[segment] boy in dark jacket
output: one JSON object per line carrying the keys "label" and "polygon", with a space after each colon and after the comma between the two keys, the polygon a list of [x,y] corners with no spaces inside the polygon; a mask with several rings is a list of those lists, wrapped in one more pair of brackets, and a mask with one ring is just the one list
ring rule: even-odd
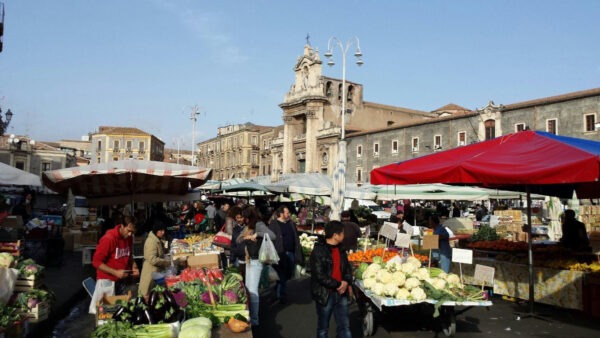
{"label": "boy in dark jacket", "polygon": [[338,221],[332,221],[325,226],[325,240],[321,239],[316,243],[310,256],[311,278],[311,294],[316,303],[316,307],[318,319],[317,330],[317,337],[328,337],[329,321],[333,313],[337,326],[337,337],[344,338],[352,338],[349,326],[349,308],[352,279],[352,269],[348,261],[346,253],[341,244],[344,238],[344,225]]}

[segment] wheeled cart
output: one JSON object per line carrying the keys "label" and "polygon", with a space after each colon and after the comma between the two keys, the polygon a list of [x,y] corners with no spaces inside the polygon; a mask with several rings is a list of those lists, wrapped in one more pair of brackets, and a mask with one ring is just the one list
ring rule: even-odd
{"label": "wheeled cart", "polygon": [[[366,290],[361,281],[356,281],[356,295],[357,301],[363,320],[362,327],[364,336],[370,336],[374,334],[376,327],[375,315],[377,311],[385,311],[385,307],[410,306],[422,305],[424,303],[434,305],[438,302],[434,300],[426,300],[422,302],[416,302],[408,300],[397,299],[375,295],[370,290]],[[445,301],[442,305],[439,311],[440,315],[439,319],[443,333],[449,337],[453,337],[456,333],[456,316],[455,307],[464,307],[463,311],[473,307],[488,307],[492,305],[492,301],[467,301],[463,302]]]}

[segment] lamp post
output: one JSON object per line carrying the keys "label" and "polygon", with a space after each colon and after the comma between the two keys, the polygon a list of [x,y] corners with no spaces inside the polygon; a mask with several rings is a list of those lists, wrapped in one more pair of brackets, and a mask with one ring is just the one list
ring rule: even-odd
{"label": "lamp post", "polygon": [[0,136],[4,134],[7,130],[11,120],[13,116],[13,114],[9,108],[5,114],[4,119],[1,114],[2,113],[2,109],[0,107]]}
{"label": "lamp post", "polygon": [[200,115],[200,114],[198,106],[193,106],[192,109],[191,113],[190,118],[192,121],[193,126],[192,135],[192,155],[191,153],[192,166],[195,166],[195,154],[194,150],[195,146],[195,125],[197,120],[197,116]]}
{"label": "lamp post", "polygon": [[352,45],[356,45],[356,51],[354,55],[357,59],[356,63],[359,67],[364,63],[361,58],[363,54],[360,49],[359,39],[356,37],[347,41],[345,45],[337,37],[331,37],[328,42],[328,47],[327,52],[323,54],[328,60],[327,65],[332,66],[335,64],[333,60],[333,48],[336,44],[340,48],[342,60],[342,91],[341,114],[341,135],[339,143],[338,156],[338,160],[332,177],[333,189],[331,197],[331,220],[340,220],[340,216],[344,203],[346,164],[347,158],[345,135],[345,120],[347,95],[346,80],[346,56],[348,51]]}

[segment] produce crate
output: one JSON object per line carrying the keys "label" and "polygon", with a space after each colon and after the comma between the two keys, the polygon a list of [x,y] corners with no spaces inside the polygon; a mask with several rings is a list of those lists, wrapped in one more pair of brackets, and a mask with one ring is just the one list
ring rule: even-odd
{"label": "produce crate", "polygon": [[100,299],[97,304],[96,309],[96,326],[100,326],[104,324],[113,317],[119,306],[116,304],[120,301],[123,302],[127,302],[131,297],[131,291],[127,295],[111,296],[105,296]]}
{"label": "produce crate", "polygon": [[20,240],[15,240],[17,241],[4,242],[0,242],[0,252],[6,252],[12,254],[12,255],[17,257],[22,255],[23,248],[23,244],[25,244]]}
{"label": "produce crate", "polygon": [[48,301],[44,301],[39,303],[35,306],[35,307],[31,309],[26,313],[29,319],[27,320],[31,323],[37,323],[42,321],[48,319],[49,314],[50,310],[50,306]]}
{"label": "produce crate", "polygon": [[32,289],[37,288],[42,284],[42,280],[39,278],[35,278],[35,276],[30,276],[32,277],[20,277],[16,280],[14,288],[15,293],[16,292],[23,292],[28,291]]}

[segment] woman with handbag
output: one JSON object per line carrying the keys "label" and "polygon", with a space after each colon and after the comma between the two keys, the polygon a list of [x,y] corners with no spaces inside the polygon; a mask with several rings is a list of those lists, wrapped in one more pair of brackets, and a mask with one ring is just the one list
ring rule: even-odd
{"label": "woman with handbag", "polygon": [[242,216],[244,217],[245,227],[236,240],[237,244],[245,243],[246,258],[246,266],[245,283],[248,290],[250,301],[250,317],[251,325],[255,326],[259,326],[259,292],[258,288],[263,267],[263,265],[259,260],[259,251],[262,244],[264,235],[267,234],[270,238],[274,238],[275,234],[260,220],[261,218],[257,210],[252,206],[247,206],[242,211]]}

